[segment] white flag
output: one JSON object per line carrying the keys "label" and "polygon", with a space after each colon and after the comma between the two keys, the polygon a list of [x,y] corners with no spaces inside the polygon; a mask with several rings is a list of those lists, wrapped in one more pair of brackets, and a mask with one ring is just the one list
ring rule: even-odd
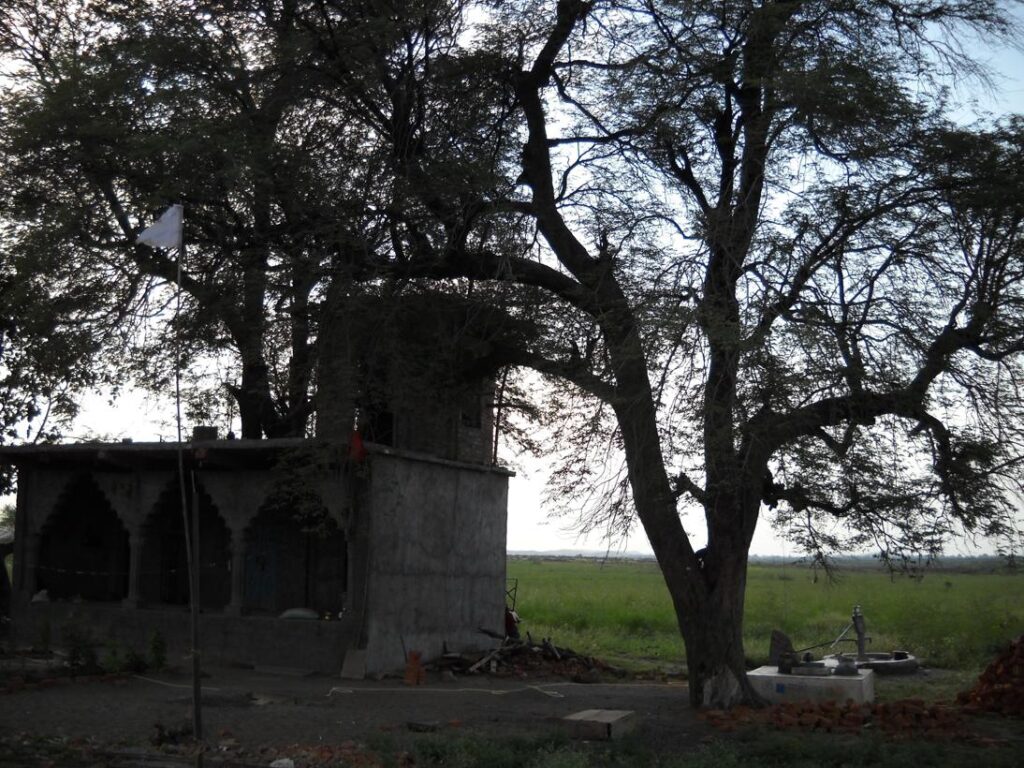
{"label": "white flag", "polygon": [[158,221],[147,228],[138,236],[136,243],[147,245],[153,248],[173,248],[180,249],[182,240],[183,206],[178,203],[168,208],[161,216]]}

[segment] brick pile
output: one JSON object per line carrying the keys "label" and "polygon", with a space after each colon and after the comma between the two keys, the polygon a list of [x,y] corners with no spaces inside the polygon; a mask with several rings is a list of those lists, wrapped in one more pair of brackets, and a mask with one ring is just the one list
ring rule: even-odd
{"label": "brick pile", "polygon": [[997,713],[1005,716],[1024,717],[1024,634],[1018,638],[983,671],[974,687],[968,691],[958,694],[957,701],[966,712],[988,712]]}
{"label": "brick pile", "polygon": [[813,702],[809,701],[779,704],[761,709],[738,707],[728,711],[712,710],[702,713],[702,717],[712,726],[719,730],[730,732],[747,725],[760,724],[780,730],[793,730],[856,734],[868,729],[877,730],[896,738],[921,738],[939,740],[968,738],[969,732],[958,708],[944,704],[929,704],[921,699],[905,699],[886,703],[858,703],[851,700],[842,703],[834,701]]}

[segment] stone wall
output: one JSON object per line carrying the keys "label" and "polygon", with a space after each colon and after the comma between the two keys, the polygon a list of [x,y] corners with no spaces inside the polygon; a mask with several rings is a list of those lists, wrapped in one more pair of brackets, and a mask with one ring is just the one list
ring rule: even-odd
{"label": "stone wall", "polygon": [[[365,649],[368,674],[401,670],[407,650],[418,650],[432,658],[443,651],[485,647],[490,642],[478,629],[502,630],[504,611],[507,471],[370,446],[365,464],[346,466],[332,460],[301,479],[300,487],[314,491],[333,523],[332,532],[319,543],[293,541],[268,559],[268,549],[279,540],[281,520],[268,516],[267,500],[276,482],[273,468],[245,466],[245,445],[224,447],[219,467],[205,467],[197,472],[200,519],[207,520],[203,549],[204,609],[202,623],[204,656],[212,660],[339,671],[349,648]],[[154,630],[160,631],[176,654],[188,651],[188,624],[181,583],[174,592],[174,605],[158,598],[168,593],[163,579],[150,583],[147,576],[153,568],[168,569],[161,545],[179,534],[168,514],[177,499],[172,446],[121,448],[120,461],[129,455],[153,465],[120,471],[97,465],[97,447],[79,452],[40,449],[15,455],[20,457],[14,592],[11,601],[16,643],[32,646],[47,626],[56,645],[63,625],[83,621],[97,641],[142,651]],[[100,600],[80,600],[63,580],[55,601],[31,603],[45,566],[52,571],[68,567],[54,555],[53,541],[63,533],[55,523],[79,512],[75,497],[84,481],[88,484],[90,505],[128,545],[104,564],[91,555],[79,568],[122,573],[116,600],[104,592]],[[251,573],[260,555],[268,564],[276,596],[256,602]],[[293,621],[276,618],[285,601],[303,601],[332,620]],[[288,563],[301,555],[308,560],[303,571],[288,570]],[[74,535],[58,551],[74,561]]]}
{"label": "stone wall", "polygon": [[506,574],[505,561],[507,486],[509,472],[402,455],[376,454],[371,456],[368,509],[357,514],[368,513],[370,548],[366,628],[367,670],[382,671],[401,668],[406,650],[418,650],[427,658],[437,657],[445,646],[452,651],[486,648],[494,643],[478,629],[503,630]]}
{"label": "stone wall", "polygon": [[[354,643],[358,633],[357,619],[350,614],[339,620],[289,620],[259,616],[236,617],[218,613],[203,612],[200,619],[200,641],[201,657],[204,663],[302,669],[328,674],[339,672],[346,649]],[[37,645],[45,630],[54,647],[61,647],[64,630],[72,625],[90,639],[100,661],[115,647],[122,659],[128,650],[148,657],[154,632],[158,632],[166,643],[168,665],[187,669],[191,642],[189,613],[187,609],[143,608],[128,610],[115,604],[54,602],[19,604],[15,625],[15,642],[23,646]]]}

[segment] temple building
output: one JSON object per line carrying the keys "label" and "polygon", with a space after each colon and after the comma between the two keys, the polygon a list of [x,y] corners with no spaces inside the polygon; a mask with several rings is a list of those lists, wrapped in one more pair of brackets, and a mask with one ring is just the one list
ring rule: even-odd
{"label": "temple building", "polygon": [[372,674],[399,669],[412,649],[429,658],[447,650],[480,649],[494,642],[481,629],[500,634],[504,629],[507,471],[495,465],[493,374],[500,364],[502,339],[520,330],[502,312],[423,294],[374,301],[375,312],[339,314],[321,349],[314,439],[226,440],[198,429],[188,444],[135,442],[0,446],[0,462],[16,466],[18,494],[11,612],[16,643],[30,646],[46,635],[58,644],[64,625],[85,626],[95,642],[143,652],[154,632],[162,634],[172,652],[187,653],[189,642],[186,522],[197,538],[202,657],[225,662],[334,671],[353,666]]}
{"label": "temple building", "polygon": [[[507,470],[369,443],[353,458],[348,445],[283,439],[194,441],[181,446],[190,530],[197,530],[203,657],[221,662],[340,671],[348,653],[357,651],[367,674],[400,669],[409,649],[419,650],[427,659],[445,649],[479,649],[490,641],[479,629],[502,630],[504,609]],[[12,611],[16,643],[34,645],[44,632],[58,642],[63,626],[73,622],[86,627],[95,642],[144,651],[154,632],[161,633],[173,652],[187,652],[189,596],[177,443],[123,443],[1,447],[0,461],[18,466],[18,489]]]}

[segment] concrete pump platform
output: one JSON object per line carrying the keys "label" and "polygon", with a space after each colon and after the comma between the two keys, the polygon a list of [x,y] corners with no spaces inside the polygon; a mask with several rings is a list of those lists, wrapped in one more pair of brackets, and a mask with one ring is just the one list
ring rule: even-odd
{"label": "concrete pump platform", "polygon": [[857,676],[780,674],[776,666],[763,666],[747,673],[748,678],[756,691],[769,702],[778,703],[809,700],[814,701],[834,700],[842,702],[851,699],[858,703],[868,703],[874,701],[874,672],[870,670],[858,670]]}

